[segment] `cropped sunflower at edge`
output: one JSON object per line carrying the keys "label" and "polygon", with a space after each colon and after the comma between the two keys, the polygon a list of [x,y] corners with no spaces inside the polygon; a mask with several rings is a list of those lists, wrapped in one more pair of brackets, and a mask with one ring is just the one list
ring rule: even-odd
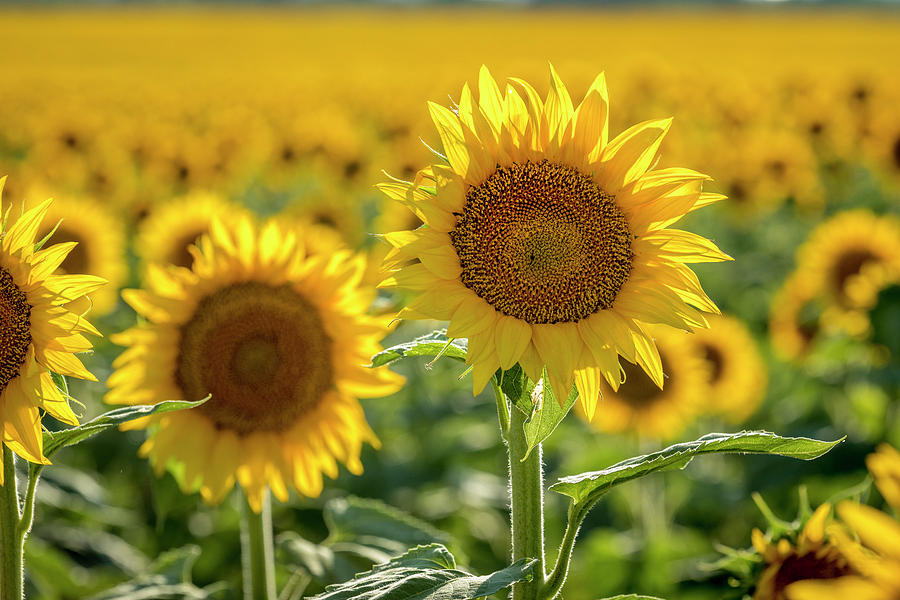
{"label": "cropped sunflower at edge", "polygon": [[211,400],[192,410],[146,418],[132,423],[129,428],[147,428],[150,434],[139,452],[149,458],[158,475],[169,468],[185,492],[199,490],[206,502],[219,503],[237,481],[243,488],[253,510],[259,513],[267,486],[280,501],[287,501],[290,487],[308,498],[320,495],[324,474],[336,478],[340,461],[354,475],[362,472],[360,454],[363,442],[379,446],[357,399],[389,395],[401,387],[403,378],[387,370],[365,368],[387,327],[364,314],[374,300],[374,289],[360,286],[365,259],[343,250],[327,256],[308,256],[300,238],[270,222],[260,232],[246,217],[230,227],[215,219],[210,230],[191,251],[194,257],[192,268],[149,266],[146,290],[126,290],[122,296],[147,321],[111,338],[127,348],[115,361],[106,401],[115,404],[157,403],[171,399],[199,400],[211,394]]}
{"label": "cropped sunflower at edge", "polygon": [[[0,235],[0,354],[0,423],[2,427],[2,443],[22,458],[35,463],[50,464],[43,452],[42,411],[67,424],[78,425],[78,420],[67,399],[52,380],[51,371],[62,375],[97,381],[74,354],[92,349],[91,342],[82,334],[101,335],[82,315],[90,305],[87,295],[104,285],[104,280],[95,276],[75,274],[57,275],[53,274],[75,247],[74,242],[54,244],[35,250],[36,236],[50,204],[48,200],[26,211],[7,229],[5,225],[12,207],[2,206],[3,176],[0,180],[0,213],[5,217]],[[0,485],[4,479],[0,468]]]}
{"label": "cropped sunflower at edge", "polygon": [[385,234],[384,239],[393,247],[384,264],[390,272],[380,286],[409,289],[419,294],[399,315],[404,318],[449,320],[448,337],[468,337],[467,363],[473,366],[474,393],[480,392],[497,369],[509,369],[518,362],[531,380],[539,380],[545,368],[557,398],[565,398],[574,381],[588,419],[593,416],[603,378],[615,391],[624,377],[618,356],[640,366],[660,388],[665,376],[649,325],[664,324],[688,331],[708,326],[704,313],[719,313],[686,263],[730,260],[713,242],[690,232],[668,228],[687,213],[724,198],[701,190],[708,176],[686,168],[653,169],[671,118],[639,123],[609,141],[609,103],[604,73],[597,76],[577,108],[552,66],[549,93],[544,101],[530,84],[517,78],[502,92],[486,67],[481,68],[477,97],[466,83],[454,110],[429,102],[429,111],[440,136],[446,161],[421,170],[412,182],[382,183],[378,188],[413,211],[426,224],[418,229]]}

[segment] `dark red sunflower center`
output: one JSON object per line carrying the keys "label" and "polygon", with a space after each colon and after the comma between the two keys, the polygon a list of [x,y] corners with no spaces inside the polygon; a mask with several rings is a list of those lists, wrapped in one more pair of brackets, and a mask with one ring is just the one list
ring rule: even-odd
{"label": "dark red sunflower center", "polygon": [[4,390],[10,382],[19,375],[21,367],[25,360],[28,347],[31,342],[30,321],[31,306],[28,304],[26,295],[15,283],[10,273],[0,266],[0,393]]}
{"label": "dark red sunflower center", "polygon": [[774,600],[786,599],[785,588],[792,583],[799,581],[815,579],[815,580],[832,579],[855,573],[854,569],[848,564],[846,559],[833,547],[800,555],[794,554],[784,559],[775,576],[774,583]]}
{"label": "dark red sunflower center", "polygon": [[614,198],[595,184],[592,178],[571,167],[544,161],[538,163],[528,162],[500,167],[481,184],[468,189],[465,206],[450,237],[462,267],[461,282],[499,311],[534,324],[575,322],[612,305],[619,291],[630,275],[633,255],[631,245],[633,237],[625,216],[616,204]]}
{"label": "dark red sunflower center", "polygon": [[281,431],[293,425],[303,414],[315,409],[333,385],[331,354],[332,341],[324,330],[318,310],[301,295],[288,286],[277,287],[255,282],[244,282],[221,289],[203,299],[196,308],[193,318],[182,326],[175,378],[188,400],[196,400],[211,394],[211,399],[197,409],[205,414],[219,427],[246,434],[256,431]]}

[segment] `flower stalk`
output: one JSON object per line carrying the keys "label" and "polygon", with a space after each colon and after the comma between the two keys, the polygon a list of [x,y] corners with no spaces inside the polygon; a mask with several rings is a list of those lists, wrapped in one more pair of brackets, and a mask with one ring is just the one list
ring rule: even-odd
{"label": "flower stalk", "polygon": [[15,468],[15,456],[5,444],[0,443],[2,447],[3,457],[4,483],[0,488],[0,549],[0,597],[4,600],[20,600],[23,596],[23,563],[24,535],[19,535],[20,519],[21,519]]}
{"label": "flower stalk", "polygon": [[263,497],[262,507],[259,513],[254,512],[244,495],[243,500],[242,530],[241,536],[244,596],[245,600],[276,600],[276,592],[274,568],[274,552],[271,515],[271,500],[267,490]]}
{"label": "flower stalk", "polygon": [[[508,412],[508,429],[505,436],[508,448],[511,506],[512,562],[526,558],[537,559],[532,581],[517,583],[512,586],[512,600],[537,600],[544,581],[544,535],[542,450],[540,444],[535,447],[526,459],[522,460],[528,448],[524,430],[526,416],[514,405]],[[502,391],[495,385],[495,392],[498,396],[498,410],[508,405]],[[505,422],[501,413],[501,423]]]}

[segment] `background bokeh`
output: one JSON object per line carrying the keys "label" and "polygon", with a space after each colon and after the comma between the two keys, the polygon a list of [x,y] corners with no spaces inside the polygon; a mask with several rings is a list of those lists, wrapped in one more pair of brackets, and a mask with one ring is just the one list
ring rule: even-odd
{"label": "background bokeh", "polygon": [[[766,524],[750,493],[759,492],[776,513],[790,520],[798,510],[800,483],[814,506],[865,481],[864,457],[880,441],[900,442],[897,414],[900,245],[900,15],[892,7],[807,7],[653,8],[344,7],[75,7],[0,9],[0,175],[7,174],[4,208],[55,198],[52,222],[62,219],[55,238],[81,244],[63,268],[108,277],[110,290],[96,297],[93,321],[106,336],[85,361],[102,383],[71,382],[86,418],[102,412],[103,382],[118,351],[107,336],[134,323],[135,315],[118,297],[119,288],[139,286],[148,261],[179,262],[214,214],[228,219],[244,211],[303,229],[315,248],[352,247],[368,254],[373,284],[385,249],[371,234],[417,226],[414,216],[382,198],[372,186],[389,175],[407,179],[427,164],[439,142],[427,119],[426,99],[447,105],[486,63],[496,78],[523,77],[545,93],[551,61],[577,99],[600,70],[608,74],[613,134],[638,121],[675,115],[659,165],[690,167],[713,176],[708,188],[731,198],[687,217],[684,227],[712,239],[737,260],[695,268],[710,296],[750,334],[692,349],[707,379],[727,366],[744,379],[662,400],[661,427],[638,427],[648,403],[636,407],[635,420],[611,426],[599,408],[598,431],[571,414],[545,446],[547,478],[605,467],[631,455],[715,430],[750,428],[846,441],[820,460],[808,463],[767,457],[703,457],[683,472],[660,475],[612,494],[592,512],[582,532],[564,598],[588,600],[627,591],[681,598],[718,598],[737,581],[711,567],[721,546],[748,548],[751,529]],[[400,364],[409,384],[395,396],[363,403],[384,448],[364,452],[361,478],[343,473],[318,500],[298,498],[274,508],[275,533],[294,532],[316,545],[329,535],[321,510],[338,511],[347,495],[379,499],[438,527],[462,563],[483,574],[507,564],[506,468],[491,397],[473,397],[457,363],[442,359],[428,369],[421,360]],[[102,435],[58,455],[40,485],[36,524],[27,546],[29,598],[84,598],[141,574],[160,553],[194,543],[201,549],[192,576],[197,585],[228,581],[223,597],[238,597],[240,574],[237,497],[216,508],[180,493],[170,475],[157,479],[137,453],[141,432]],[[340,561],[311,578],[308,595],[369,565],[379,555],[339,547]],[[566,503],[548,494],[549,547],[560,539]],[[439,323],[402,323],[385,344],[426,333]],[[303,562],[287,550],[279,554],[279,579],[287,581]],[[384,296],[377,307],[388,321],[401,298]]]}

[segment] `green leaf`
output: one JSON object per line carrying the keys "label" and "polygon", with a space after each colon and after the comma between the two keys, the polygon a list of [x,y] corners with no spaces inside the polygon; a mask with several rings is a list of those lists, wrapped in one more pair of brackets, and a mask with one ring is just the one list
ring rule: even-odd
{"label": "green leaf", "polygon": [[612,597],[608,597],[600,600],[664,600],[657,597],[651,596],[632,594],[625,594],[623,595],[619,595]]}
{"label": "green leaf", "polygon": [[430,356],[445,356],[464,361],[466,357],[467,339],[451,339],[447,337],[445,329],[440,329],[405,343],[393,346],[382,351],[373,356],[370,367],[378,367],[388,364],[405,357]]}
{"label": "green leaf", "polygon": [[712,433],[704,436],[695,441],[677,444],[658,452],[628,459],[606,469],[560,478],[550,489],[571,497],[575,503],[595,500],[617,485],[662,470],[685,468],[695,455],[714,453],[770,454],[808,460],[816,458],[824,454],[844,439],[828,442],[805,438],[782,437],[766,431],[745,431],[731,434]]}
{"label": "green leaf", "polygon": [[177,400],[165,401],[155,405],[147,405],[127,406],[111,410],[89,421],[78,426],[54,432],[44,432],[44,453],[48,458],[62,448],[77,444],[96,434],[124,423],[138,418],[180,410],[192,408],[205,402],[209,397],[196,402],[183,401]]}
{"label": "green leaf", "polygon": [[525,460],[533,449],[551,435],[562,420],[572,408],[577,398],[577,391],[574,385],[564,404],[560,406],[545,373],[541,381],[534,387],[531,395],[534,408],[530,416],[526,421],[524,425],[525,436],[527,444],[526,454],[521,460]]}
{"label": "green leaf", "polygon": [[396,553],[411,547],[437,542],[448,542],[448,535],[430,525],[380,501],[353,497],[331,499],[325,506],[323,516],[330,533],[328,541],[332,543],[346,541],[369,545]]}
{"label": "green leaf", "polygon": [[190,545],[163,553],[150,567],[147,573],[141,575],[136,578],[90,598],[89,600],[177,600],[185,599],[200,600],[211,600],[227,597],[227,586],[222,583],[200,588],[191,583],[190,573],[194,564],[200,553],[199,547]]}
{"label": "green leaf", "polygon": [[475,576],[455,568],[455,560],[446,548],[438,544],[418,547],[397,558],[375,567],[371,571],[364,573],[345,583],[327,587],[325,593],[315,596],[312,600],[432,600],[472,600],[494,594],[518,581],[531,580],[533,568],[537,561],[533,559],[523,559],[504,569],[487,576]]}

